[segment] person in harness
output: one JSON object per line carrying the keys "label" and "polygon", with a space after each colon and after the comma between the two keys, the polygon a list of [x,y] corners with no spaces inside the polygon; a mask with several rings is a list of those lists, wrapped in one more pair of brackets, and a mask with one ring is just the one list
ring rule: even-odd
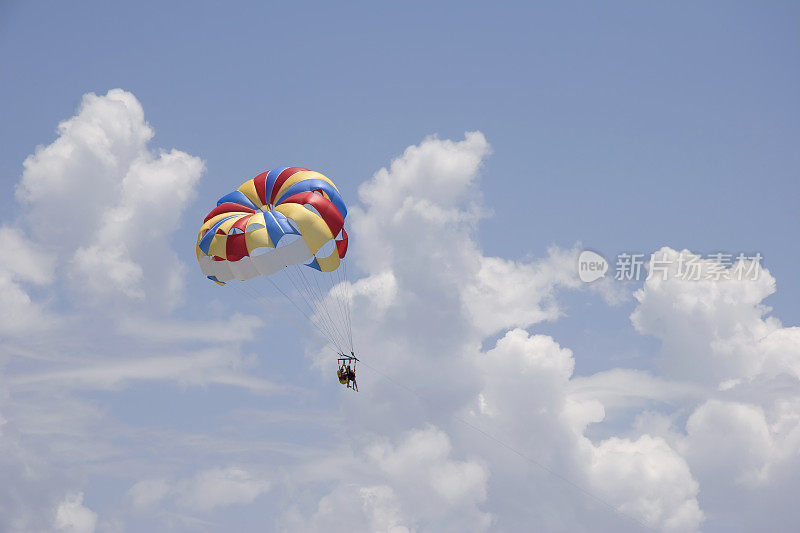
{"label": "person in harness", "polygon": [[337,376],[339,380],[340,384],[347,384],[349,388],[349,378],[347,369],[344,366],[344,364],[342,364],[337,371]]}
{"label": "person in harness", "polygon": [[[355,370],[348,364],[346,369],[348,381],[352,383],[352,387],[357,393],[358,389],[356,381]],[[350,387],[350,385],[347,386]]]}
{"label": "person in harness", "polygon": [[355,367],[358,360],[351,352],[351,357],[340,353],[339,364],[337,372],[337,377],[340,383],[347,386],[347,388],[351,388],[355,391],[358,391],[356,379]]}

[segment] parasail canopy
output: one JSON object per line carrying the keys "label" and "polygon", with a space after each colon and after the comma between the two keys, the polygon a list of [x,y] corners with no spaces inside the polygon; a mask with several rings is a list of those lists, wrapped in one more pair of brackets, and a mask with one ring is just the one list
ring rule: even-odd
{"label": "parasail canopy", "polygon": [[301,167],[282,167],[263,173],[244,183],[236,190],[220,198],[216,206],[206,217],[197,237],[196,252],[202,272],[211,280],[221,284],[233,279],[248,280],[258,276],[269,276],[288,266],[302,264],[322,272],[332,272],[338,268],[347,251],[348,236],[343,227],[347,212],[346,206],[335,184],[324,175]]}
{"label": "parasail canopy", "polygon": [[[216,206],[205,218],[197,237],[196,254],[203,274],[220,286],[233,279],[244,281],[263,276],[306,317],[327,340],[327,344],[340,354],[353,353],[353,345],[346,266],[344,259],[348,246],[348,235],[344,228],[347,208],[335,184],[326,176],[302,167],[281,167],[260,174],[219,199]],[[242,293],[261,292],[251,282],[243,285]]]}

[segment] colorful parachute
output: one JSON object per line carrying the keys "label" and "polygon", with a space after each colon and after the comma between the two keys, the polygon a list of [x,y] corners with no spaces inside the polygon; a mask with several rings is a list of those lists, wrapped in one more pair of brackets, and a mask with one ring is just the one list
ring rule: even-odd
{"label": "colorful parachute", "polygon": [[[348,236],[343,227],[347,211],[344,201],[332,181],[322,174],[300,167],[284,167],[265,172],[244,183],[236,190],[220,198],[216,207],[207,215],[198,235],[196,253],[202,271],[210,279],[221,284],[232,279],[248,280],[257,276],[269,276],[290,265],[303,264],[323,272],[331,272],[338,268],[347,251]],[[332,240],[336,245],[324,256],[316,255]]]}
{"label": "colorful parachute", "polygon": [[[217,205],[205,218],[197,237],[196,254],[203,274],[220,285],[234,279],[244,281],[263,276],[305,316],[340,354],[353,351],[346,268],[342,268],[348,245],[348,237],[344,227],[347,208],[335,184],[324,175],[301,167],[283,167],[260,174],[218,200]],[[259,292],[257,286],[245,284],[242,293]]]}

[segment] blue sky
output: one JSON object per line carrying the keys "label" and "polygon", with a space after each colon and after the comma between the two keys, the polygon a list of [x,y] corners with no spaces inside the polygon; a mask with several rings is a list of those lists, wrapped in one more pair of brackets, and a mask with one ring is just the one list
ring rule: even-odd
{"label": "blue sky", "polygon": [[[741,516],[720,501],[768,497],[791,486],[770,477],[772,469],[797,472],[798,460],[765,451],[759,473],[734,473],[740,492],[709,486],[696,421],[715,412],[764,413],[766,427],[782,419],[770,390],[787,390],[786,403],[797,402],[797,375],[786,389],[765,380],[789,373],[739,365],[667,371],[660,361],[677,351],[736,351],[719,331],[752,331],[755,339],[746,349],[796,368],[797,338],[800,248],[796,245],[800,124],[800,9],[792,3],[564,4],[401,3],[289,4],[148,3],[129,5],[10,2],[0,6],[0,141],[1,225],[27,237],[49,266],[33,276],[6,262],[7,283],[28,295],[45,322],[73,324],[65,330],[30,330],[10,331],[0,361],[0,394],[12,399],[0,411],[16,440],[44,463],[41,478],[53,477],[53,496],[32,498],[26,509],[66,507],[98,531],[138,531],[154,526],[215,530],[234,521],[255,532],[268,509],[275,529],[310,530],[326,523],[321,502],[356,497],[383,502],[373,514],[352,518],[366,530],[392,526],[426,530],[458,523],[416,504],[403,488],[423,481],[394,474],[391,467],[418,439],[431,449],[449,441],[433,468],[462,472],[477,488],[442,508],[507,531],[532,518],[545,520],[533,499],[575,515],[576,523],[543,522],[545,529],[588,527],[596,519],[617,528],[615,520],[563,485],[550,496],[531,486],[559,484],[536,471],[522,510],[503,499],[519,491],[512,458],[487,451],[448,417],[468,413],[479,396],[499,395],[492,372],[456,365],[477,344],[476,361],[496,347],[512,361],[515,326],[524,328],[535,348],[561,361],[544,336],[572,351],[573,378],[605,380],[622,389],[676,390],[702,383],[704,390],[739,390],[733,400],[691,392],[677,398],[656,392],[633,404],[602,397],[606,417],[569,437],[599,458],[625,439],[663,459],[688,465],[679,485],[700,510],[680,524],[686,529],[725,530],[732,522],[759,523],[759,512]],[[345,397],[301,334],[252,301],[207,282],[196,267],[193,249],[198,225],[219,197],[265,169],[296,164],[320,171],[334,179],[354,212],[352,281],[362,280],[363,300],[378,298],[369,286],[393,286],[382,274],[391,271],[398,291],[382,323],[363,301],[363,354],[387,373],[439,364],[446,374],[415,378],[421,393],[433,396],[437,408],[426,411],[376,375],[363,398]],[[129,248],[169,258],[131,258],[145,269],[144,299],[131,306],[75,277],[73,251],[40,235],[30,212],[58,209],[75,248],[108,247],[97,227],[70,227],[68,206],[16,199],[14,191],[40,174],[22,168],[26,157],[56,141],[58,123],[81,114],[82,97],[118,88],[133,96],[155,133],[141,153],[178,150],[186,155],[174,180],[191,186],[191,194],[175,201],[176,217],[152,249],[138,241]],[[778,290],[762,285],[730,294],[617,283],[595,291],[569,281],[561,269],[582,246],[612,258],[619,252],[653,253],[663,247],[698,252],[761,253]],[[184,381],[176,370],[107,382],[94,375],[55,385],[65,406],[52,430],[39,415],[50,406],[42,390],[16,389],[31,376],[147,355],[157,370],[169,354],[200,358],[213,342],[184,335],[125,338],[119,324],[150,320],[195,331],[209,320],[224,324],[235,312],[249,317],[223,366],[238,383],[219,384],[209,373]],[[397,205],[409,196],[472,216],[471,201],[491,213],[479,221],[444,222],[419,242],[391,227],[386,204],[363,193],[383,166],[397,183]],[[462,239],[448,271],[463,273],[464,293],[430,271],[425,254],[408,272],[371,256],[380,237],[364,231],[380,222],[395,252]],[[679,505],[654,495],[664,509],[662,517],[648,517],[622,488],[605,485],[575,457],[553,459],[552,467],[656,529],[668,529]],[[65,459],[33,435],[77,434],[77,448],[96,441],[101,459]],[[356,464],[375,464],[385,478],[357,474],[355,497],[324,449],[348,450]],[[479,421],[540,458],[553,452],[508,429],[530,423],[510,415]],[[197,492],[216,475],[227,479],[244,494],[239,502],[209,505]],[[703,321],[714,336],[683,323],[675,310],[693,294],[718,312]],[[453,197],[425,196],[426,180],[438,191],[435,162],[455,165]],[[99,212],[118,201],[100,187],[84,183],[71,189]],[[167,488],[148,518],[133,486],[155,480]],[[755,310],[763,302],[782,323],[780,358],[759,343],[777,327]],[[430,283],[440,324],[419,324],[411,318]],[[177,272],[184,290],[172,305],[156,302],[165,273]],[[64,166],[64,180],[80,178],[103,169]],[[776,429],[769,449],[791,448],[792,440]],[[395,157],[423,169],[416,176],[390,166]],[[622,370],[642,372],[622,384],[602,373]],[[331,421],[362,418],[350,437]],[[11,522],[43,527],[23,513],[6,512]],[[494,328],[484,326],[506,308],[517,312]],[[418,161],[403,151],[414,145],[433,154]],[[312,479],[303,477],[319,461],[328,475]],[[504,272],[492,287],[481,285],[495,267]],[[270,382],[302,389],[272,394]],[[526,297],[519,302],[501,287],[505,282]],[[109,439],[94,438],[104,424],[114,428]],[[566,398],[575,387],[552,377]],[[288,460],[282,451],[293,446],[305,451]],[[543,310],[552,299],[560,311],[552,316]],[[777,528],[791,516],[772,513]],[[389,318],[396,321],[398,338],[390,337]],[[279,413],[290,413],[291,422],[274,422]],[[247,419],[274,421],[253,428]],[[478,293],[496,296],[479,305]],[[437,391],[438,378],[454,382]],[[490,259],[509,262],[505,271]],[[126,456],[120,468],[106,466]]]}

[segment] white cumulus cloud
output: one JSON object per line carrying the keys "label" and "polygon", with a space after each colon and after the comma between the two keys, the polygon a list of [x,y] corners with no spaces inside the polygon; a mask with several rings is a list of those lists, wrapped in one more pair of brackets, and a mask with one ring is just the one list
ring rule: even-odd
{"label": "white cumulus cloud", "polygon": [[105,95],[85,94],[77,114],[59,125],[57,139],[47,146],[41,146],[24,161],[24,171],[17,189],[17,197],[23,205],[25,219],[34,239],[59,253],[61,263],[70,265],[69,273],[78,290],[96,298],[121,296],[125,299],[141,300],[147,297],[172,306],[181,299],[183,266],[169,244],[168,238],[177,228],[182,212],[195,195],[195,187],[204,169],[203,160],[177,150],[167,152],[152,150],[148,145],[155,132],[145,120],[143,108],[134,95],[121,89],[112,89]]}
{"label": "white cumulus cloud", "polygon": [[233,466],[224,468],[217,467],[204,470],[191,477],[172,480],[160,479],[147,479],[138,482],[128,490],[128,497],[135,508],[150,512],[154,509],[175,507],[195,512],[207,513],[221,507],[249,504],[269,490],[271,483],[260,476],[241,467]]}
{"label": "white cumulus cloud", "polygon": [[72,533],[94,533],[97,523],[98,514],[83,505],[83,494],[81,493],[67,495],[63,502],[57,507],[54,525],[57,530]]}

